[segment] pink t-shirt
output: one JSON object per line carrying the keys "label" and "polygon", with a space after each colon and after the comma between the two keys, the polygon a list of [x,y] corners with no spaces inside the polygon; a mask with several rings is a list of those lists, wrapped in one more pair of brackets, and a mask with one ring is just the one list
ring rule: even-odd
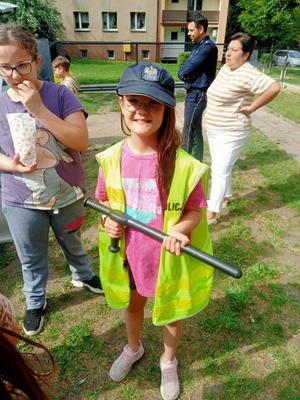
{"label": "pink t-shirt", "polygon": [[[122,183],[126,201],[126,213],[132,217],[157,229],[162,230],[163,226],[163,218],[166,207],[167,199],[165,195],[161,197],[158,188],[156,176],[157,156],[156,152],[150,155],[140,155],[133,153],[126,142],[124,143],[121,161],[121,171]],[[139,294],[146,297],[150,297],[155,295],[155,291],[159,266],[161,243],[133,229],[127,228],[125,236],[126,250],[126,256],[135,282],[136,288]],[[200,181],[189,197],[186,203],[186,208],[202,208],[206,207],[206,200]],[[106,190],[104,176],[100,167],[95,195],[98,200],[103,201],[108,201]]]}

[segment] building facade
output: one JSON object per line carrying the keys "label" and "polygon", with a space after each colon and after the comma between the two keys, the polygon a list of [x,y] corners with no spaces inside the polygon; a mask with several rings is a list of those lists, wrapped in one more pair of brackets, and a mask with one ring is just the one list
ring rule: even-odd
{"label": "building facade", "polygon": [[228,0],[128,0],[124,3],[118,0],[55,0],[57,7],[60,11],[66,31],[65,38],[60,47],[60,53],[64,53],[77,58],[94,58],[98,59],[139,61],[144,60],[172,62],[176,61],[177,57],[181,52],[190,50],[189,39],[186,34],[187,17],[191,11],[198,10],[208,17],[209,24],[208,33],[219,45],[219,60],[221,61],[227,21]]}

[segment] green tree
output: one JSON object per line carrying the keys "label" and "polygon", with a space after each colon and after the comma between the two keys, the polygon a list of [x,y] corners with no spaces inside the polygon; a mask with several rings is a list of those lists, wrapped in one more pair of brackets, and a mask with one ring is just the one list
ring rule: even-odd
{"label": "green tree", "polygon": [[228,15],[227,22],[226,37],[225,39],[227,43],[228,38],[235,33],[239,32],[242,30],[241,25],[239,21],[239,16],[241,12],[241,8],[238,5],[239,0],[230,0],[229,2]]}
{"label": "green tree", "polygon": [[286,46],[295,44],[299,35],[299,27],[296,22],[295,11],[300,6],[300,0],[251,0],[239,0],[237,4],[242,9],[238,19],[243,29],[251,34],[262,43],[270,45],[271,51],[270,49],[271,59],[273,53],[274,45],[277,44],[277,47],[284,44]]}
{"label": "green tree", "polygon": [[237,4],[240,8],[241,12],[238,19],[243,29],[249,32],[259,40],[269,44],[273,44],[287,41],[294,45],[300,32],[300,28],[297,24],[295,16],[295,11],[300,5],[300,0],[251,0],[239,0]]}
{"label": "green tree", "polygon": [[[13,13],[0,14],[0,22],[5,22],[8,20],[12,20],[27,27],[38,37],[44,37],[51,41],[57,40],[63,37],[65,28],[62,22],[62,17],[53,0],[15,0],[14,3],[18,6]],[[4,2],[10,2],[10,0]]]}

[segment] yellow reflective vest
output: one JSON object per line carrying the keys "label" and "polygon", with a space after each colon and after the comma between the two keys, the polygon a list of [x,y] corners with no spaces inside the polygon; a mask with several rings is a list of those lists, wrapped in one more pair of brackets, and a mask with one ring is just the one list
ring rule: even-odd
{"label": "yellow reflective vest", "polygon": [[[190,256],[184,254],[177,256],[166,251],[162,248],[152,317],[154,325],[162,325],[192,316],[202,310],[208,304],[213,278],[213,268],[202,262]],[[207,194],[208,172],[208,167],[191,156],[182,149],[178,149],[176,158],[175,169],[167,202],[167,208],[164,215],[164,222],[163,231],[166,232],[179,221],[187,199],[197,184],[201,180],[204,191]],[[111,254],[108,250],[111,238],[105,234],[103,228],[100,227],[99,243],[100,265],[100,277],[107,301],[110,306],[118,309],[128,307],[130,298],[129,274],[124,266],[125,254],[125,241],[123,236],[120,240],[120,252]],[[125,212],[125,197],[122,185],[120,163],[124,141],[121,141],[95,156],[102,169],[106,185],[107,194],[111,208]],[[203,251],[212,254],[212,246],[207,224],[206,209],[202,209],[201,220],[191,233],[191,244]]]}

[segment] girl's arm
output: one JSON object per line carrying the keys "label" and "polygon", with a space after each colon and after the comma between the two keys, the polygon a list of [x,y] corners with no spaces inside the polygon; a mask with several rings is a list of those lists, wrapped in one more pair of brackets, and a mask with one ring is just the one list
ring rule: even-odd
{"label": "girl's arm", "polygon": [[46,128],[55,136],[57,140],[67,147],[76,151],[82,151],[86,150],[88,143],[88,130],[83,111],[77,111],[69,115],[63,120],[46,108],[41,99],[39,92],[32,82],[28,81],[24,81],[18,85],[18,90],[10,89],[14,92],[15,98],[22,102],[25,108]]}
{"label": "girl's arm", "polygon": [[[114,238],[120,238],[123,233],[125,228],[121,225],[117,223],[107,216],[103,215],[101,217],[101,223],[103,226],[106,234]],[[105,181],[102,169],[103,168],[99,167],[97,184],[95,191],[95,196],[98,200],[100,204],[110,207],[110,204],[108,199]]]}
{"label": "girl's arm", "polygon": [[184,211],[182,217],[178,223],[171,228],[168,232],[168,236],[164,239],[163,246],[166,250],[171,252],[178,256],[181,254],[180,245],[179,240],[183,246],[189,245],[190,241],[189,236],[192,230],[199,224],[201,216],[201,210],[199,209],[196,210],[194,209]]}
{"label": "girl's arm", "polygon": [[10,172],[23,173],[29,173],[35,170],[37,165],[36,163],[30,166],[26,166],[21,163],[20,158],[18,154],[13,157],[15,158],[11,158],[5,155],[1,154],[0,155],[0,171]]}
{"label": "girl's arm", "polygon": [[88,131],[84,114],[82,111],[77,111],[69,115],[63,120],[58,117],[45,107],[42,111],[34,116],[40,121],[42,125],[48,129],[56,138],[59,141],[68,148],[81,152],[86,150],[88,145]]}

